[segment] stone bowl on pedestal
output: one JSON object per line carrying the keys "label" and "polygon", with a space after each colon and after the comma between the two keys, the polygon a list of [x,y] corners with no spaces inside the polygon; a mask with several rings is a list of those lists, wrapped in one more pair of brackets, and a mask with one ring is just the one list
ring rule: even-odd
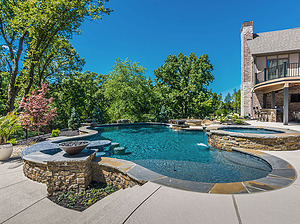
{"label": "stone bowl on pedestal", "polygon": [[76,155],[80,153],[84,148],[90,144],[90,142],[88,141],[67,141],[58,144],[58,147],[67,153],[67,154],[72,155]]}

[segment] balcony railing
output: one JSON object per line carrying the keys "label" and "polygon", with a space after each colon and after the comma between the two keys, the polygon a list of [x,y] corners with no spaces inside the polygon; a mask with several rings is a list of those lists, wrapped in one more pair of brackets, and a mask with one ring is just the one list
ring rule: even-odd
{"label": "balcony railing", "polygon": [[255,73],[255,84],[257,84],[270,80],[287,77],[300,77],[300,63],[284,63],[284,64],[276,66],[277,67],[266,68],[262,71],[258,73]]}

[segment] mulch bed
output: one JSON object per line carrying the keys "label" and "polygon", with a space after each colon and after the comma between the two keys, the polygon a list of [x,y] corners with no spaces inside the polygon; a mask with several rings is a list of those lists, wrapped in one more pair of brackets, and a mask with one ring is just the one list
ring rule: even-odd
{"label": "mulch bed", "polygon": [[[46,133],[48,134],[45,134],[28,138],[29,139],[24,139],[18,140],[16,145],[29,145],[33,143],[41,142],[46,140],[46,139],[51,137],[51,133]],[[59,134],[59,136],[74,136],[79,135],[79,131],[77,130],[61,130]]]}
{"label": "mulch bed", "polygon": [[113,193],[118,190],[116,187],[111,186],[104,183],[100,183],[92,181],[85,191],[81,191],[78,193],[73,192],[75,191],[70,191],[64,192],[58,195],[52,196],[48,196],[49,199],[55,203],[66,208],[79,211],[84,211],[84,210],[103,198]]}

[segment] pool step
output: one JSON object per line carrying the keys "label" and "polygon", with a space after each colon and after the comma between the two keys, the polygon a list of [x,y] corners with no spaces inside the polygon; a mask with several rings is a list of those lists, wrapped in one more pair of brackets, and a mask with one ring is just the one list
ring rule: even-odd
{"label": "pool step", "polygon": [[149,182],[141,186],[135,186],[131,188],[128,188],[124,190],[120,190],[107,197],[96,203],[92,206],[83,212],[83,215],[79,217],[82,218],[82,223],[123,223],[128,216],[148,197],[161,186],[156,184]]}

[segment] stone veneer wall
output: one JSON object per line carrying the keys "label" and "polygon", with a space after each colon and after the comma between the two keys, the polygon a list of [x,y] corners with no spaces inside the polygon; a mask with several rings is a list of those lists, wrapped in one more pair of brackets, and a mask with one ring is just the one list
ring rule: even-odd
{"label": "stone veneer wall", "polygon": [[[292,120],[292,112],[299,112],[300,110],[300,103],[298,102],[291,102],[291,94],[300,94],[300,86],[294,86],[290,88],[289,89],[289,106],[288,104],[289,110],[289,120]],[[261,91],[255,91],[253,95],[254,99],[253,103],[253,107],[257,107],[260,109],[262,108],[263,104],[263,92]],[[278,107],[283,107],[284,93],[284,92],[282,89],[281,91],[277,91],[275,94],[275,105]],[[267,94],[266,105],[267,108],[271,108],[271,92]]]}
{"label": "stone veneer wall", "polygon": [[48,195],[53,195],[58,194],[64,191],[73,191],[78,192],[85,189],[89,185],[92,180],[99,182],[106,183],[115,186],[119,189],[123,188],[131,187],[135,185],[141,185],[145,182],[135,180],[130,177],[125,173],[116,168],[110,167],[100,164],[95,159],[95,153],[91,155],[84,161],[49,161],[45,164],[23,160],[23,171],[25,176],[31,180],[47,184]]}
{"label": "stone veneer wall", "polygon": [[78,192],[82,190],[85,190],[92,180],[93,175],[92,166],[92,160],[96,157],[96,153],[91,154],[86,160],[82,161],[71,161],[73,160],[67,161],[47,161],[47,187],[48,195],[58,194],[64,191],[73,191]]}
{"label": "stone veneer wall", "polygon": [[47,169],[47,165],[45,164],[37,163],[25,160],[23,160],[23,172],[26,177],[34,181],[40,182],[43,183],[47,183],[47,174],[46,176]]}
{"label": "stone veneer wall", "polygon": [[207,143],[213,147],[224,150],[232,151],[232,146],[241,149],[253,149],[257,150],[278,151],[295,150],[300,148],[300,136],[295,136],[267,138],[245,137],[239,137],[213,133],[207,133]]}
{"label": "stone veneer wall", "polygon": [[98,163],[94,163],[92,164],[93,168],[93,180],[99,182],[106,183],[116,187],[119,189],[123,188],[131,187],[135,185],[141,185],[142,183],[135,180],[131,178],[126,174],[115,168],[102,165]]}

